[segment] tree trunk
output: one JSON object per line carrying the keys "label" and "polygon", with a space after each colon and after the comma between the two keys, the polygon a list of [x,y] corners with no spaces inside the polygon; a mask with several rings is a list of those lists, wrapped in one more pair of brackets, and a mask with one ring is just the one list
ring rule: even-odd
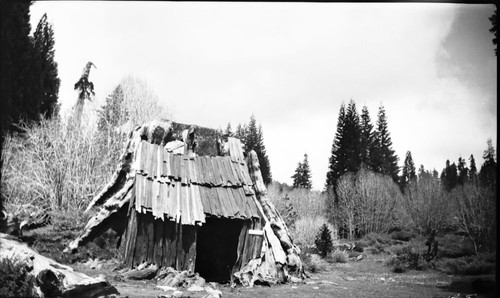
{"label": "tree trunk", "polygon": [[79,272],[75,272],[71,267],[58,263],[53,260],[43,256],[31,249],[25,244],[18,241],[13,237],[0,232],[0,259],[8,258],[14,262],[20,262],[28,268],[28,274],[35,278],[35,292],[42,297],[95,297],[113,294],[119,294],[117,290],[112,286],[103,278],[93,278]]}

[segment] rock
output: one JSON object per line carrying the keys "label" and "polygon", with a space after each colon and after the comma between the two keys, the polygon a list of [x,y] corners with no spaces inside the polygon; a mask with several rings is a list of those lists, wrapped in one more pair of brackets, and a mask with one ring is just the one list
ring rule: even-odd
{"label": "rock", "polygon": [[313,287],[313,289],[318,290],[320,288],[318,287]]}
{"label": "rock", "polygon": [[296,277],[292,276],[289,278],[289,282],[290,281],[293,283],[303,283],[303,279]]}
{"label": "rock", "polygon": [[167,286],[162,286],[160,285],[155,287],[162,289],[164,291],[175,291],[178,289],[173,287]]}
{"label": "rock", "polygon": [[177,290],[172,293],[172,297],[181,297],[183,296],[183,292]]}
{"label": "rock", "polygon": [[356,260],[359,261],[363,259],[365,257],[362,255],[360,255],[356,257]]}
{"label": "rock", "polygon": [[222,292],[220,290],[216,290],[209,287],[204,287],[205,291],[210,295],[203,297],[206,298],[218,298],[222,297]]}
{"label": "rock", "polygon": [[187,289],[187,291],[194,292],[198,292],[206,290],[201,286],[197,285],[193,285]]}

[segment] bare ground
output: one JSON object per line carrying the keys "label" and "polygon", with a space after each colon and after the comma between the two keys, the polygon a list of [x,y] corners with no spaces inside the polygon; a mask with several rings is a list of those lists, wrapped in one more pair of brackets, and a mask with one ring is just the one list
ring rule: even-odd
{"label": "bare ground", "polygon": [[[267,286],[257,285],[252,288],[247,288],[239,286],[232,288],[228,285],[217,285],[218,289],[222,291],[224,297],[232,298],[269,297],[275,298],[282,297],[290,298],[307,297],[451,297],[456,297],[459,292],[464,298],[466,294],[477,294],[477,297],[496,297],[493,288],[495,275],[468,276],[452,276],[431,270],[419,271],[408,271],[404,273],[394,273],[385,265],[386,255],[376,255],[368,254],[363,260],[344,263],[329,264],[325,271],[316,273],[309,273],[310,277],[302,283],[291,283],[283,285]],[[135,297],[157,297],[165,292],[156,287],[155,281],[124,281],[116,278],[116,273],[112,272],[111,266],[103,266],[102,270],[90,269],[80,263],[74,265],[75,269],[93,276],[104,274],[109,281],[116,287],[122,296]],[[184,297],[204,297],[201,293],[188,292],[184,290]]]}

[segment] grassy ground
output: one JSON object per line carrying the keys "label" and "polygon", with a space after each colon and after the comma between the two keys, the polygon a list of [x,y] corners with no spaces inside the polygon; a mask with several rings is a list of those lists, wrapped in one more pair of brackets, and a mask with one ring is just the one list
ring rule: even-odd
{"label": "grassy ground", "polygon": [[[232,289],[227,285],[217,285],[225,297],[243,298],[258,297],[284,297],[288,298],[301,297],[451,297],[458,294],[476,294],[480,297],[495,297],[493,290],[496,259],[495,254],[483,254],[478,257],[472,255],[474,251],[462,236],[448,235],[438,237],[440,249],[437,259],[430,262],[423,261],[419,252],[425,251],[424,239],[413,236],[412,238],[373,234],[353,242],[357,248],[348,252],[336,250],[324,259],[309,253],[302,254],[310,277],[302,283],[293,283],[268,287],[258,285],[252,288],[237,287]],[[24,236],[23,240],[27,242],[41,253],[91,276],[103,275],[110,283],[116,287],[122,296],[135,297],[157,297],[164,292],[155,286],[155,281],[125,281],[116,277],[118,271],[112,271],[119,266],[118,255],[112,235],[101,237],[90,243],[73,255],[62,254],[62,251],[66,244],[76,236],[79,226],[67,223],[68,225],[49,226],[31,231]],[[397,265],[403,267],[402,273],[395,273],[395,261],[399,252],[416,252],[418,266],[411,266],[405,263]],[[97,258],[106,260],[99,266],[91,266],[89,261]],[[189,297],[198,297],[196,293],[189,293]]]}

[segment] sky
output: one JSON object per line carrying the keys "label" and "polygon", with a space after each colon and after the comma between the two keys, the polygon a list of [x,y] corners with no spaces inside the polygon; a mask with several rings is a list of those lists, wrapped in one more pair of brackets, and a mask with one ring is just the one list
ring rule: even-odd
{"label": "sky", "polygon": [[379,106],[384,106],[394,149],[402,167],[407,150],[411,153],[417,169],[422,163],[426,169],[441,172],[447,159],[456,163],[459,157],[467,158],[473,154],[479,166],[489,137],[497,145],[497,62],[488,18],[493,14],[496,6],[484,4],[410,3],[333,3],[193,2],[43,1],[34,3],[31,8],[32,30],[45,12],[55,31],[55,56],[61,81],[59,99],[64,113],[76,103],[77,95],[73,87],[87,62],[91,61],[98,67],[92,70],[89,78],[95,85],[95,102],[102,103],[123,78],[131,75],[144,80],[155,93],[174,121],[214,128],[225,128],[229,122],[233,127],[248,122],[252,113],[262,128],[273,179],[292,184],[291,177],[304,154],[308,153],[314,190],[323,190],[341,104],[354,100],[360,114],[362,106],[367,106],[372,122],[376,123]]}

